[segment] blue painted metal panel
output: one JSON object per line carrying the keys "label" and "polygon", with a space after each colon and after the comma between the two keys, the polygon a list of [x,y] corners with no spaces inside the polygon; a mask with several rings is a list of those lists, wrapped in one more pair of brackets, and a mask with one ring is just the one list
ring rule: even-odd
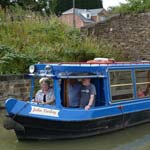
{"label": "blue painted metal panel", "polygon": [[[123,64],[100,64],[102,65],[96,64],[92,65],[88,64],[49,64],[52,66],[52,70],[51,74],[47,73],[45,69],[45,68],[47,64],[36,64],[35,67],[36,69],[35,74],[31,75],[34,79],[34,76],[44,76],[53,77],[54,79],[54,91],[56,99],[56,104],[55,106],[49,105],[37,104],[29,102],[18,101],[14,99],[9,99],[11,100],[6,101],[6,106],[8,113],[16,115],[17,114],[24,116],[26,116],[44,119],[51,120],[60,120],[73,121],[88,120],[107,117],[120,115],[127,114],[133,112],[137,112],[143,110],[149,110],[150,108],[150,98],[136,98],[136,94],[135,79],[134,70],[137,69],[150,69],[150,64],[125,64],[121,63]],[[59,73],[62,73],[60,72],[64,72],[69,74],[70,72],[75,73],[79,73],[83,72],[94,73],[96,74],[99,73],[105,77],[103,80],[104,80],[104,85],[105,105],[103,106],[96,107],[87,111],[81,108],[75,109],[69,108],[65,108],[61,106],[60,90],[60,86],[57,78]],[[112,103],[111,102],[110,82],[109,78],[109,71],[111,70],[132,70],[132,80],[134,80],[134,99],[132,100],[123,101]],[[31,109],[35,107],[36,108],[43,109],[41,110],[46,109],[54,111],[58,111],[58,116],[50,116],[38,114],[34,114]],[[33,81],[32,79],[31,90],[35,89],[34,88]],[[32,93],[31,92],[30,97],[32,97]]]}
{"label": "blue painted metal panel", "polygon": [[56,101],[56,107],[61,108],[62,107],[61,103],[60,92],[59,80],[58,79],[56,80],[55,78],[54,83],[54,93]]}
{"label": "blue painted metal panel", "polygon": [[[28,103],[21,101],[17,101],[14,107],[12,107],[14,108],[9,110],[10,107],[8,106],[12,104],[12,102],[11,100],[7,101],[7,109],[10,114],[15,114],[25,116],[29,116],[29,117],[45,119],[50,120],[54,120],[71,121],[90,120],[99,118],[103,118],[107,117],[120,115],[122,114],[126,114],[134,112],[136,112],[144,110],[149,110],[150,108],[150,99],[148,100],[146,100],[138,101],[134,103],[129,103],[122,105],[115,105],[107,106],[97,107],[88,111],[83,110],[85,109],[80,108],[76,109],[68,108],[59,108],[55,106],[47,105],[40,104]],[[31,112],[31,107],[34,106],[38,108],[44,108],[48,109],[57,110],[59,111],[58,116],[59,117],[54,117],[45,115],[33,114]]]}
{"label": "blue painted metal panel", "polygon": [[31,77],[31,83],[30,96],[30,100],[31,102],[33,98],[34,86],[34,79],[36,78]]}

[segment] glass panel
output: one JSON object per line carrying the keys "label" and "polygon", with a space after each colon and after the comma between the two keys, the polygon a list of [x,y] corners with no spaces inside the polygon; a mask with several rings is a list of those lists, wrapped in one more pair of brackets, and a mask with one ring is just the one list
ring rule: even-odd
{"label": "glass panel", "polygon": [[120,86],[118,87],[112,87],[111,90],[112,96],[112,100],[120,100],[124,99],[125,100],[133,98],[133,87],[131,86]]}
{"label": "glass panel", "polygon": [[[95,107],[100,106],[105,104],[105,99],[103,85],[103,79],[96,78],[92,79],[90,79],[90,83],[89,85],[89,81],[86,80],[86,83],[84,79],[77,78],[75,79],[62,79],[61,85],[61,97],[62,105],[67,108],[79,108],[79,107],[84,105],[85,103],[83,102],[89,102],[90,98],[90,95],[93,94],[95,95],[94,98],[92,107]],[[92,83],[92,87],[91,85]]]}
{"label": "glass panel", "polygon": [[112,99],[113,101],[132,99],[133,97],[133,86],[131,74],[131,71],[111,71],[110,74],[110,83]]}
{"label": "glass panel", "polygon": [[137,70],[136,72],[135,70],[136,78],[136,83],[140,83],[147,82],[149,81],[150,83],[150,76],[148,79],[148,74],[150,71],[150,70]]}
{"label": "glass panel", "polygon": [[137,70],[135,71],[136,81],[136,88],[137,94],[136,92],[137,97],[140,97],[138,98],[143,97],[150,97],[150,70]]}
{"label": "glass panel", "polygon": [[110,77],[111,85],[120,84],[125,84],[132,83],[131,72],[129,71],[112,71],[114,72],[110,72]]}
{"label": "glass panel", "polygon": [[35,78],[34,87],[34,99],[33,97],[32,102],[36,102],[38,103],[47,104],[54,105],[55,103],[54,89],[53,84],[53,79],[45,77],[41,77],[43,78]]}

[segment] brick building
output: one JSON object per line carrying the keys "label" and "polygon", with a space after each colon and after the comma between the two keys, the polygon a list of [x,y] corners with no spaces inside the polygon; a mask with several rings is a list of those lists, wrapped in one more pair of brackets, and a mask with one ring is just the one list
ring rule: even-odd
{"label": "brick building", "polygon": [[80,28],[93,23],[100,22],[105,20],[108,14],[107,14],[106,10],[102,8],[96,9],[81,9],[75,8],[75,10],[73,10],[73,8],[70,9],[62,13],[62,15],[60,17],[61,21],[66,24],[70,26],[73,26],[73,15],[75,15],[75,24],[76,28]]}

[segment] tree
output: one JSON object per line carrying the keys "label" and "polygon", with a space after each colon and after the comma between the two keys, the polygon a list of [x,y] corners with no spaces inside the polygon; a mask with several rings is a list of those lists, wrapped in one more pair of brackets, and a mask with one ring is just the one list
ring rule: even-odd
{"label": "tree", "polygon": [[137,13],[146,12],[144,11],[150,10],[150,1],[148,0],[127,0],[127,3],[125,4],[121,4],[120,6],[112,8],[112,11],[115,13],[133,13],[131,12]]}
{"label": "tree", "polygon": [[54,12],[55,10],[55,8],[57,4],[57,0],[18,0],[18,4],[21,6],[22,6],[23,9],[28,9],[34,11],[38,11],[42,12],[43,11],[47,13],[45,14],[49,14],[48,15],[52,13],[56,13]]}
{"label": "tree", "polygon": [[[87,9],[101,8],[103,7],[102,5],[102,1],[100,0],[75,0],[75,6],[76,8]],[[73,1],[71,0],[57,0],[57,5],[55,10],[56,14],[59,14],[73,7]]]}
{"label": "tree", "polygon": [[11,6],[9,5],[14,5],[16,2],[16,0],[0,0],[0,5],[1,7],[4,11],[5,18],[4,16],[5,20],[6,18],[6,11],[7,7]]}
{"label": "tree", "polygon": [[2,8],[2,9],[6,9],[7,6],[11,4],[9,0],[1,0],[0,3],[0,4]]}
{"label": "tree", "polygon": [[[65,11],[73,7],[73,0],[0,0],[0,5],[1,3],[2,8],[6,8],[9,5],[13,4],[15,2],[19,5],[24,9],[26,9],[34,11],[40,11],[44,10],[47,14],[53,13],[60,14]],[[102,0],[75,0],[75,6],[76,8],[87,9],[102,8]]]}
{"label": "tree", "polygon": [[18,5],[22,6],[23,9],[26,9],[33,10],[33,9],[36,5],[36,4],[35,0],[17,0]]}

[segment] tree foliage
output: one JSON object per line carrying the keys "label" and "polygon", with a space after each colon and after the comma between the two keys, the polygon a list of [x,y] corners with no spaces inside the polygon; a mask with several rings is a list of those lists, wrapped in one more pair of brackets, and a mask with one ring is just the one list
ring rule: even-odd
{"label": "tree foliage", "polygon": [[[32,18],[25,18],[21,20],[14,20],[13,22],[10,20],[5,21],[1,20],[0,29],[0,74],[15,73],[24,73],[28,71],[28,66],[35,63],[40,62],[60,62],[75,61],[73,62],[80,61],[86,61],[95,57],[105,57],[114,58],[117,60],[122,60],[122,53],[118,50],[114,50],[111,44],[104,41],[99,41],[93,37],[89,37],[82,35],[80,31],[76,29],[69,27],[61,23],[56,16],[52,16],[48,18],[47,17],[37,16],[34,14]],[[28,16],[28,13],[24,12],[24,16]],[[14,14],[17,16],[20,14]],[[1,9],[0,14],[1,16]]]}
{"label": "tree foliage", "polygon": [[[89,0],[75,0],[75,6],[76,8],[87,9],[102,8],[102,1],[100,0],[91,0],[93,1]],[[73,1],[71,0],[57,0],[56,12],[57,14],[65,11],[73,7]]]}
{"label": "tree foliage", "polygon": [[121,6],[116,7],[112,8],[112,11],[115,13],[140,13],[148,11],[150,11],[150,0],[127,0],[127,3],[125,4],[121,4]]}
{"label": "tree foliage", "polygon": [[17,52],[16,50],[9,47],[5,45],[0,45],[0,74],[6,74],[15,73],[15,74],[19,72],[23,72],[27,69],[30,64],[34,62],[32,58],[29,55],[28,57],[24,54],[20,52]]}
{"label": "tree foliage", "polygon": [[[23,9],[35,11],[40,11],[40,12],[44,11],[48,14],[54,13],[56,14],[60,14],[64,11],[69,9],[73,7],[73,0],[18,0],[10,2],[10,0],[1,0],[0,2],[0,6],[1,4],[2,8],[6,8],[6,6],[13,5],[15,3],[16,3],[22,7]],[[76,9],[77,8],[89,9],[96,8],[102,8],[102,1],[100,0],[75,0]]]}
{"label": "tree foliage", "polygon": [[10,5],[11,4],[9,0],[1,0],[0,3],[0,4],[3,9]]}

